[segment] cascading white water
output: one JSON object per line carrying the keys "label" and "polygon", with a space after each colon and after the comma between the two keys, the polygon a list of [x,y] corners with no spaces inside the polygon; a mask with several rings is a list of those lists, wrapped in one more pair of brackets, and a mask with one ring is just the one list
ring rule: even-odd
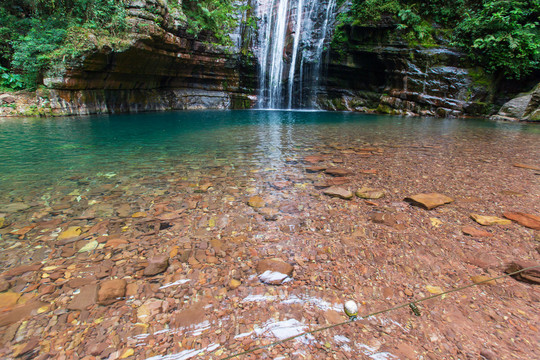
{"label": "cascading white water", "polygon": [[324,0],[320,1],[306,0],[257,0],[258,34],[258,43],[255,49],[260,68],[260,78],[259,107],[272,109],[287,108],[315,108],[315,98],[319,81],[323,54],[325,46],[328,42],[331,34],[332,25],[335,19],[335,10],[336,0]]}

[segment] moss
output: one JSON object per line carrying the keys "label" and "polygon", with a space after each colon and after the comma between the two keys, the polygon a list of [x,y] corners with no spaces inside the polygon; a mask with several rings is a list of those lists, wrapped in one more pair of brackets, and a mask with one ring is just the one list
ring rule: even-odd
{"label": "moss", "polygon": [[387,114],[391,114],[393,113],[393,109],[389,106],[387,105],[379,104],[377,108],[376,107],[376,112],[378,113]]}
{"label": "moss", "polygon": [[481,68],[478,67],[474,68],[468,69],[469,75],[470,75],[472,80],[476,85],[488,88],[491,88],[493,85],[493,80],[491,76],[485,73],[485,71]]}

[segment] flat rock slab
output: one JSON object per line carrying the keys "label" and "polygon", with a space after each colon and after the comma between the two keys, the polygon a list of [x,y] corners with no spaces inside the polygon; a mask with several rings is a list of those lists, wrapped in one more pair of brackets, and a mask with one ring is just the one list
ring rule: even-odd
{"label": "flat rock slab", "polygon": [[76,238],[82,233],[82,230],[80,226],[72,226],[67,229],[61,233],[59,235],[57,239],[59,241]]}
{"label": "flat rock slab", "polygon": [[479,224],[484,226],[499,225],[507,225],[511,224],[511,220],[501,218],[494,216],[486,216],[475,214],[470,214],[471,218]]}
{"label": "flat rock slab", "polygon": [[515,167],[527,169],[533,170],[540,171],[540,167],[538,166],[526,164],[518,163],[514,163],[513,166]]}
{"label": "flat rock slab", "polygon": [[67,308],[71,310],[77,310],[81,311],[86,309],[88,307],[95,304],[97,299],[97,294],[98,284],[91,284],[82,287],[79,294],[75,295],[72,301],[68,304]]}
{"label": "flat rock slab", "polygon": [[429,210],[433,209],[439,206],[450,203],[454,201],[453,199],[445,195],[437,193],[424,193],[415,195],[405,198],[405,200],[415,205],[423,207]]}
{"label": "flat rock slab", "polygon": [[15,306],[21,295],[20,293],[12,292],[3,292],[5,293],[0,293],[0,310],[1,310]]}
{"label": "flat rock slab", "polygon": [[343,199],[350,199],[353,197],[353,193],[351,191],[335,186],[331,186],[333,187],[328,188],[323,191],[324,194],[333,197],[337,197]]}
{"label": "flat rock slab", "polygon": [[512,276],[516,279],[520,281],[532,283],[536,284],[540,284],[540,263],[530,261],[526,261],[518,260],[512,262],[506,267],[505,272],[508,274],[521,270],[534,267],[535,268],[527,270]]}
{"label": "flat rock slab", "polygon": [[326,170],[326,167],[318,166],[311,166],[306,168],[306,171],[310,173],[316,173],[321,172]]}
{"label": "flat rock slab", "polygon": [[312,164],[316,164],[316,163],[324,161],[324,158],[320,156],[317,156],[313,155],[311,156],[307,156],[304,158],[304,162],[310,163]]}
{"label": "flat rock slab", "polygon": [[540,217],[532,214],[528,214],[519,212],[514,213],[512,212],[507,212],[502,215],[506,218],[514,221],[518,223],[523,226],[536,230],[540,230]]}
{"label": "flat rock slab", "polygon": [[50,304],[39,301],[32,301],[32,302],[19,306],[15,307],[14,309],[10,311],[0,315],[0,327],[8,325],[13,324],[29,316],[36,310],[44,306]]}
{"label": "flat rock slab", "polygon": [[483,230],[477,229],[471,226],[466,226],[462,228],[462,232],[467,235],[474,237],[491,237],[494,235],[491,233]]}
{"label": "flat rock slab", "polygon": [[361,198],[364,199],[378,199],[384,197],[385,195],[384,191],[371,188],[367,187],[363,187],[355,192],[356,196]]}
{"label": "flat rock slab", "polygon": [[19,202],[17,203],[13,203],[6,205],[1,206],[0,208],[0,212],[10,213],[14,213],[16,212],[25,210],[30,208],[31,206],[24,203]]}
{"label": "flat rock slab", "polygon": [[340,177],[347,176],[351,174],[351,171],[341,168],[328,168],[330,169],[326,169],[325,173],[330,175]]}
{"label": "flat rock slab", "polygon": [[397,230],[402,230],[406,229],[405,221],[406,223],[407,218],[404,214],[400,214],[380,213],[375,213],[370,216],[370,220],[375,223],[382,224],[389,226]]}
{"label": "flat rock slab", "polygon": [[266,203],[262,197],[258,196],[252,196],[254,197],[250,197],[248,201],[248,205],[254,208],[261,208],[265,206],[266,204]]}

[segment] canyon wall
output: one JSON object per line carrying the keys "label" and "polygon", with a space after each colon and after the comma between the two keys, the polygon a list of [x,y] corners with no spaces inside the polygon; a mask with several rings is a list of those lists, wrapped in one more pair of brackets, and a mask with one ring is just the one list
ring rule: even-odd
{"label": "canyon wall", "polygon": [[187,34],[178,13],[170,10],[165,1],[158,0],[130,1],[127,10],[129,23],[133,30],[124,49],[114,50],[107,46],[98,47],[98,39],[88,39],[97,43],[94,49],[77,60],[58,64],[46,74],[43,80],[45,87],[37,92],[42,110],[57,115],[92,114],[165,110],[204,109],[226,109],[249,108],[253,106],[256,83],[256,65],[254,60],[241,54],[239,47],[220,47],[211,45],[203,39],[197,39]]}

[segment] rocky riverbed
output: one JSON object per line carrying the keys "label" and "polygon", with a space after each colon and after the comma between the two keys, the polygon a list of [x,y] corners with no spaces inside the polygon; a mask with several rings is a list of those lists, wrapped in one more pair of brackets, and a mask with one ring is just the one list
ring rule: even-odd
{"label": "rocky riverbed", "polygon": [[[300,147],[284,163],[241,167],[209,162],[202,167],[179,162],[170,173],[127,177],[119,173],[101,177],[98,182],[86,176],[72,176],[44,197],[37,189],[16,197],[3,197],[0,212],[1,253],[0,298],[0,357],[7,359],[220,359],[310,330],[346,321],[342,304],[353,299],[359,306],[360,316],[503,274],[511,263],[540,265],[540,202],[538,137],[531,134],[518,140],[511,134],[505,139],[479,135],[466,142],[445,136],[416,143],[394,142],[336,142],[323,138],[316,146]],[[243,359],[527,359],[538,356],[540,287],[538,271],[518,279],[504,278],[418,304],[420,317],[406,307],[243,355]]]}

